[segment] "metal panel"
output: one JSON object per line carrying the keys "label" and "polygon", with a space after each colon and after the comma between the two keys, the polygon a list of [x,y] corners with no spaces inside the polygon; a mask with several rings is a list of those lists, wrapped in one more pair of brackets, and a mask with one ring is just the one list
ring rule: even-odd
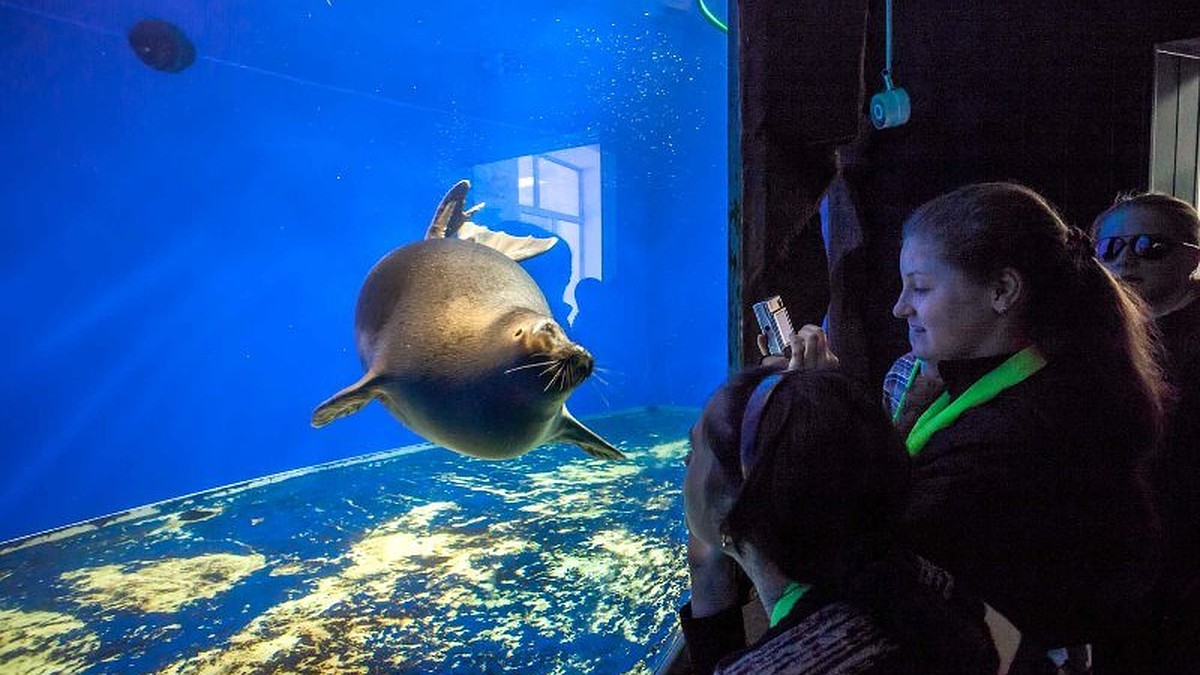
{"label": "metal panel", "polygon": [[1177,113],[1178,107],[1179,55],[1155,52],[1155,94],[1151,146],[1150,188],[1155,191],[1169,193],[1173,192],[1175,180],[1175,158]]}
{"label": "metal panel", "polygon": [[1179,56],[1200,59],[1200,38],[1190,38],[1192,39],[1179,40],[1156,45],[1156,51],[1160,53],[1167,53]]}
{"label": "metal panel", "polygon": [[1200,61],[1192,58],[1180,59],[1179,72],[1178,113],[1174,187],[1172,194],[1191,203],[1196,203],[1197,160],[1197,133],[1200,126]]}
{"label": "metal panel", "polygon": [[1174,54],[1165,54],[1157,51],[1154,55],[1154,118],[1151,127],[1150,162],[1150,189],[1157,192],[1170,192],[1175,190],[1175,127],[1178,104],[1178,85],[1180,85],[1180,58]]}

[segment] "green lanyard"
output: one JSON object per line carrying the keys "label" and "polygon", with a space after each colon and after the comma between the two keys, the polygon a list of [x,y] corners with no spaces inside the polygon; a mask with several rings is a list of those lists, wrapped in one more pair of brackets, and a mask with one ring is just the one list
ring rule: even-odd
{"label": "green lanyard", "polygon": [[915,456],[923,449],[932,435],[954,423],[965,411],[989,401],[1003,391],[1025,380],[1046,365],[1046,359],[1036,347],[1032,345],[1018,352],[975,382],[951,403],[949,392],[944,392],[919,418],[906,439],[906,444],[909,454]]}
{"label": "green lanyard", "polygon": [[787,586],[779,599],[775,604],[772,611],[770,619],[769,627],[773,628],[789,615],[794,608],[795,604],[812,588],[810,586],[793,581]]}

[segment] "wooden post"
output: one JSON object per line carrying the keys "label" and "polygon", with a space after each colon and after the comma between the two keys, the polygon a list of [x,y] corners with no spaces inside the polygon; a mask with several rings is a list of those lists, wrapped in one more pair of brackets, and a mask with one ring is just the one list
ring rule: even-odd
{"label": "wooden post", "polygon": [[835,149],[855,137],[862,114],[863,88],[863,52],[867,14],[866,0],[739,0],[730,11],[731,124],[730,219],[730,366],[735,369],[759,359],[755,342],[758,330],[749,305],[770,295],[782,295],[795,325],[820,322],[828,302],[828,277],[818,218],[820,199],[836,173]]}

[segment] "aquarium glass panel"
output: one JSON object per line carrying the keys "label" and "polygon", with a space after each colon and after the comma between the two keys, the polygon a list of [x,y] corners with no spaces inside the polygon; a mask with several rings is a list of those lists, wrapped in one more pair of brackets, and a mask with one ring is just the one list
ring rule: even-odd
{"label": "aquarium glass panel", "polygon": [[687,584],[679,486],[688,429],[727,369],[727,38],[692,3],[670,0],[360,3],[337,0],[147,0],[0,0],[0,315],[0,636],[0,672],[459,672],[649,673],[666,653]]}

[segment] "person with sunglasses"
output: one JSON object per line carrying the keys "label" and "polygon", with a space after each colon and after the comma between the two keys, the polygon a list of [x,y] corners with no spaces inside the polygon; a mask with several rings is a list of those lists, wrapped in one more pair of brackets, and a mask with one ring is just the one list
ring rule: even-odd
{"label": "person with sunglasses", "polygon": [[[892,313],[907,323],[913,356],[935,364],[946,389],[918,418],[904,440],[914,463],[914,484],[903,525],[915,551],[953,574],[956,580],[1010,621],[1022,635],[1011,673],[1053,672],[1094,645],[1098,672],[1119,672],[1147,619],[1159,544],[1152,505],[1140,468],[1163,428],[1165,384],[1154,356],[1156,347],[1141,301],[1102,267],[1085,232],[1066,225],[1052,206],[1035,191],[1015,183],[996,182],[967,185],[924,203],[904,222],[899,267],[903,286]],[[819,328],[805,325],[791,342],[791,369],[826,362],[827,340]]]}
{"label": "person with sunglasses", "polygon": [[1092,223],[1092,236],[1096,239],[1095,255],[1108,270],[1135,290],[1150,307],[1153,315],[1159,319],[1191,306],[1200,294],[1200,280],[1197,276],[1197,268],[1200,264],[1200,219],[1195,208],[1183,200],[1164,194],[1146,193],[1121,197]]}
{"label": "person with sunglasses", "polygon": [[[894,675],[996,673],[998,660],[978,604],[962,601],[950,575],[903,549],[895,537],[910,485],[908,459],[882,410],[845,375],[833,370],[782,371],[759,367],[734,376],[711,397],[693,429],[683,488],[692,594],[680,615],[693,673],[756,674],[874,673]],[[746,649],[738,574],[748,576],[770,621],[770,629],[751,647]]]}
{"label": "person with sunglasses", "polygon": [[1159,619],[1151,632],[1159,638],[1151,653],[1159,662],[1156,672],[1193,672],[1200,660],[1200,530],[1200,273],[1200,216],[1191,204],[1172,196],[1155,193],[1122,195],[1092,223],[1096,257],[1110,272],[1134,289],[1148,304],[1162,338],[1166,377],[1175,390],[1164,437],[1155,461],[1152,478],[1156,503],[1163,528],[1165,543],[1163,569],[1157,594]]}

